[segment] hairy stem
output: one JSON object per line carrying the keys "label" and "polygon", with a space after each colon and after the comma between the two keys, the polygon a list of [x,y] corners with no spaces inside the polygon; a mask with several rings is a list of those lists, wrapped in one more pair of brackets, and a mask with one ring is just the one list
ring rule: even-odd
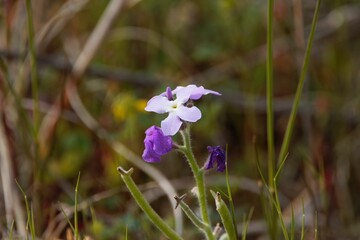
{"label": "hairy stem", "polygon": [[[185,128],[186,129],[181,131],[182,136],[184,145],[179,148],[179,149],[185,156],[193,172],[197,188],[197,195],[200,209],[201,213],[201,217],[203,222],[208,225],[211,226],[207,209],[207,205],[205,185],[204,178],[204,173],[203,169],[200,169],[194,155],[191,147],[190,132],[190,125]],[[215,239],[214,235],[211,233],[206,233],[207,240],[208,239]]]}
{"label": "hairy stem", "polygon": [[175,200],[176,200],[178,205],[180,206],[183,211],[195,226],[201,231],[207,235],[210,234],[212,234],[212,231],[210,226],[206,224],[200,219],[196,215],[184,201],[183,203],[183,197],[179,197],[175,196]]}
{"label": "hairy stem", "polygon": [[138,188],[137,186],[131,177],[131,175],[133,171],[133,169],[131,169],[127,171],[119,167],[118,170],[121,175],[121,177],[126,185],[128,189],[140,208],[142,209],[147,216],[158,229],[165,235],[170,239],[179,240],[183,239],[158,215],[150,205]]}

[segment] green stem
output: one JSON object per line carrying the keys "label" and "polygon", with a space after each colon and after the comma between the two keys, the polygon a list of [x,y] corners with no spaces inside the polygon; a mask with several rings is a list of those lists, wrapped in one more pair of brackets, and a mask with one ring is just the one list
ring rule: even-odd
{"label": "green stem", "polygon": [[180,148],[178,149],[184,153],[186,157],[195,177],[199,174],[200,169],[198,165],[194,155],[191,147],[190,132],[189,130],[190,126],[188,125],[185,130],[180,131],[182,135],[183,139],[184,146],[179,146]]}
{"label": "green stem", "polygon": [[238,233],[236,225],[235,209],[232,196],[229,180],[228,165],[228,160],[227,162],[228,156],[227,157],[228,150],[228,146],[226,146],[226,172],[225,170],[226,182],[228,195],[230,207],[231,207],[231,211],[232,219],[236,235],[237,237]]}
{"label": "green stem", "polygon": [[33,117],[34,119],[34,128],[35,140],[37,141],[38,136],[39,120],[39,102],[38,89],[37,72],[37,68],[36,53],[34,39],[34,33],[33,18],[32,11],[31,0],[26,0],[27,19],[28,25],[28,32],[29,50],[31,62],[31,72],[32,90],[32,94],[34,101]]}
{"label": "green stem", "polygon": [[[26,194],[16,179],[15,181],[21,192],[24,198],[27,215],[27,226],[30,230],[30,232],[32,239],[35,239],[36,234],[35,233],[34,218],[32,210],[33,209],[29,207],[29,204],[28,199]],[[26,236],[28,237],[27,233]]]}
{"label": "green stem", "polygon": [[[275,162],[274,137],[274,123],[273,100],[273,16],[274,0],[268,0],[267,27],[267,50],[266,73],[266,84],[267,106],[267,133],[268,155],[268,183],[271,195],[273,194],[272,189],[274,188],[274,184],[273,180],[276,163]],[[277,216],[273,209],[273,207],[270,203],[269,209],[270,216],[270,221],[268,221],[268,225],[272,239],[277,239],[278,233],[278,226],[277,222],[278,222]]]}
{"label": "green stem", "polygon": [[[34,183],[33,202],[36,210],[40,208],[40,203],[41,195],[35,193],[39,191],[41,179],[41,172],[43,171],[38,171],[40,163],[39,158],[39,127],[40,123],[39,110],[39,103],[38,78],[37,69],[36,52],[34,40],[35,38],[33,22],[33,17],[31,0],[26,0],[27,21],[28,25],[28,35],[29,51],[31,67],[30,66],[31,74],[32,97],[34,101],[33,116],[33,135],[34,143],[33,152],[34,152],[33,159],[33,165]],[[39,216],[39,211],[35,211],[35,215]],[[41,221],[37,221],[37,226],[41,225]]]}
{"label": "green stem", "polygon": [[304,203],[302,199],[302,218],[301,231],[301,235],[300,240],[304,240],[305,234],[305,216]]}
{"label": "green stem", "polygon": [[244,215],[244,226],[242,232],[242,240],[246,240],[248,227],[252,216],[253,214],[254,208],[253,206],[250,210],[249,214],[248,215],[247,220]]}
{"label": "green stem", "polygon": [[185,197],[179,197],[175,196],[175,201],[176,199],[178,206],[179,204],[182,210],[196,227],[200,230],[207,235],[211,235],[212,233],[211,227],[199,219],[196,215],[184,201],[183,203],[183,198]]}
{"label": "green stem", "polygon": [[121,177],[126,185],[131,194],[139,206],[144,212],[156,227],[165,235],[170,239],[175,240],[181,240],[182,238],[171,228],[166,224],[163,220],[153,209],[140,191],[131,177],[133,171],[132,167],[130,170],[126,171],[120,167],[119,166],[118,170],[121,175]]}
{"label": "green stem", "polygon": [[74,239],[77,240],[79,239],[78,222],[78,193],[80,177],[80,172],[79,172],[75,189],[75,198],[74,215]]}
{"label": "green stem", "polygon": [[283,235],[285,240],[289,240],[289,238],[285,223],[284,222],[283,216],[282,214],[281,207],[278,195],[277,186],[277,181],[278,180],[274,179],[274,203],[278,216],[279,221],[280,219],[280,225],[283,232]]}
{"label": "green stem", "polygon": [[[191,147],[190,132],[190,127],[189,125],[184,129],[186,130],[181,130],[181,132],[183,139],[184,146],[180,146],[179,149],[186,157],[187,160],[193,172],[197,188],[198,193],[197,195],[200,209],[201,213],[201,217],[203,222],[208,225],[211,226],[207,209],[207,205],[205,185],[204,178],[204,173],[203,169],[200,169],[198,165],[194,155]],[[214,235],[212,233],[206,235],[208,239],[215,239]]]}
{"label": "green stem", "polygon": [[301,72],[299,81],[296,92],[294,101],[289,119],[286,130],[283,142],[281,148],[279,156],[279,161],[282,161],[285,157],[288,151],[289,146],[290,142],[290,139],[292,135],[294,124],[301,96],[308,68],[311,50],[315,31],[316,27],[319,10],[321,2],[321,0],[318,0],[316,5],[315,12],[313,17],[311,29],[304,58],[304,60]]}
{"label": "green stem", "polygon": [[13,219],[10,229],[9,234],[9,238],[10,240],[13,239],[13,235],[15,222]]}
{"label": "green stem", "polygon": [[318,213],[316,210],[315,215],[315,220],[314,235],[315,235],[314,238],[316,240],[318,240]]}
{"label": "green stem", "polygon": [[181,148],[188,161],[189,164],[193,172],[198,190],[198,195],[199,203],[201,211],[201,216],[204,222],[210,225],[209,216],[208,217],[207,206],[206,195],[204,179],[204,172],[199,167],[196,160],[191,147],[190,134],[189,130],[190,126],[187,126],[185,130],[181,131],[183,138],[184,144],[184,148]]}
{"label": "green stem", "polygon": [[274,129],[273,125],[274,120],[273,107],[273,11],[274,1],[270,0],[268,2],[268,15],[267,24],[268,22],[267,31],[267,50],[266,73],[266,82],[267,104],[267,130],[268,152],[268,179],[269,179],[268,183],[271,189],[273,187],[272,182],[274,174],[275,161],[274,140]]}

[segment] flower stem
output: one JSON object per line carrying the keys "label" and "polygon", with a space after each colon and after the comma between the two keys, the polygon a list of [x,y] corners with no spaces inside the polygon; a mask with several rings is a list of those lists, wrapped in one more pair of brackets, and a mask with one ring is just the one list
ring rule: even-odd
{"label": "flower stem", "polygon": [[212,232],[212,231],[209,225],[206,224],[201,220],[196,215],[185,202],[184,202],[182,197],[179,197],[175,196],[175,200],[176,200],[178,205],[180,206],[183,211],[195,226],[199,229],[206,234],[207,234],[207,232],[211,234]]}
{"label": "flower stem", "polygon": [[169,226],[153,209],[140,191],[131,177],[133,171],[132,167],[131,169],[127,171],[123,169],[120,167],[118,167],[118,170],[121,175],[121,177],[126,185],[131,194],[136,201],[139,206],[158,229],[170,239],[179,240],[183,239],[171,228]]}
{"label": "flower stem", "polygon": [[[179,148],[179,152],[180,150],[185,156],[193,172],[197,188],[197,196],[198,198],[202,221],[206,224],[210,226],[211,226],[207,209],[207,204],[205,187],[204,176],[204,171],[201,169],[199,167],[196,160],[191,147],[190,132],[190,126],[187,126],[184,130],[180,131],[183,138],[183,141],[184,145]],[[211,233],[206,232],[206,235],[207,239],[215,239],[214,235]]]}

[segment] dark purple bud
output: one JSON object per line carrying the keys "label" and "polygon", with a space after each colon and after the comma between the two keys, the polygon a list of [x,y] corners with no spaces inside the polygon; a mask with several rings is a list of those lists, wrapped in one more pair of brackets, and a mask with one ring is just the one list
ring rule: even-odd
{"label": "dark purple bud", "polygon": [[213,168],[215,163],[216,163],[217,167],[217,171],[222,172],[225,170],[226,166],[226,156],[225,152],[220,146],[216,146],[214,147],[208,146],[207,148],[210,153],[210,154],[204,166],[205,169],[207,170]]}
{"label": "dark purple bud", "polygon": [[170,87],[167,87],[166,90],[166,96],[170,102],[171,101],[174,100],[173,97],[172,91]]}
{"label": "dark purple bud", "polygon": [[159,162],[161,158],[162,155],[164,155],[172,150],[173,145],[172,138],[169,136],[165,136],[160,128],[156,126],[152,126],[145,131],[146,136],[144,142],[145,148],[142,157],[146,162]]}

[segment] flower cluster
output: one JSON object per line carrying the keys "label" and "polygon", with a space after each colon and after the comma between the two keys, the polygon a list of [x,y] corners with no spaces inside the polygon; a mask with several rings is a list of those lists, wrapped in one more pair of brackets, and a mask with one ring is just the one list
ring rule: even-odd
{"label": "flower cluster", "polygon": [[[197,107],[192,105],[193,101],[199,100],[202,96],[210,94],[220,96],[221,94],[215,91],[206,89],[201,86],[199,87],[195,85],[189,85],[185,87],[179,86],[173,90],[168,86],[165,92],[153,97],[149,100],[145,109],[146,111],[153,112],[160,114],[168,113],[168,115],[161,123],[161,128],[153,126],[146,130],[146,136],[144,141],[145,147],[142,157],[147,162],[159,162],[162,155],[164,155],[172,150],[173,144],[171,137],[179,131],[184,122],[191,122],[189,123],[197,122],[202,116],[201,112]],[[208,160],[205,165],[205,169],[209,169],[213,167],[216,162],[218,171],[224,171],[225,167],[225,152],[219,147],[209,147],[210,155]]]}

